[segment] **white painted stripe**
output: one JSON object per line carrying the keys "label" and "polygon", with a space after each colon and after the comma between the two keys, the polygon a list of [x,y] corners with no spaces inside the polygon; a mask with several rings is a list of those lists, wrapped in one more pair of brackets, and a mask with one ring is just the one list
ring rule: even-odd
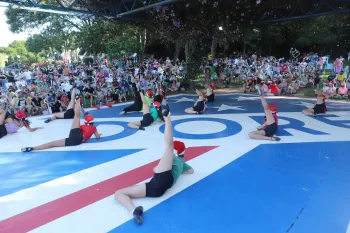
{"label": "white painted stripe", "polygon": [[[64,232],[89,233],[98,233],[107,232],[119,226],[132,218],[132,215],[116,202],[112,196],[111,196],[100,201],[54,221],[32,231],[32,233],[60,233]],[[168,191],[162,198],[149,198],[139,199],[135,201],[135,205],[142,205],[146,211],[197,182],[221,168],[257,146],[257,143],[247,143],[238,147],[224,147],[218,148],[190,161],[189,164],[195,169],[195,173],[192,175],[183,175],[175,186]]]}

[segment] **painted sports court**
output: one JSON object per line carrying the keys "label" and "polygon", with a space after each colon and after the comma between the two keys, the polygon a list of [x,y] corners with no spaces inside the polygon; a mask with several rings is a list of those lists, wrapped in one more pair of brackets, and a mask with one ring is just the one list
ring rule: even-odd
{"label": "painted sports court", "polygon": [[125,105],[119,104],[113,107],[90,111],[102,136],[101,140],[92,139],[87,143],[74,147],[58,148],[47,151],[27,153],[19,152],[21,147],[37,145],[68,136],[72,120],[58,120],[45,125],[43,116],[31,119],[32,126],[45,128],[30,134],[25,128],[0,140],[0,233],[101,233],[105,232],[122,233],[210,233],[215,232],[226,233],[346,233],[350,232],[350,104],[338,102],[327,101],[328,114],[315,117],[303,116],[302,109],[312,107],[315,101],[307,99],[276,97],[267,98],[268,102],[277,106],[279,110],[279,130],[277,136],[281,137],[281,142],[255,141],[248,138],[248,133],[256,128],[263,119],[263,111],[259,97],[252,95],[230,94],[218,95],[215,103],[209,103],[207,111],[200,115],[184,115],[184,109],[193,105],[196,99],[195,95],[177,95],[169,98],[171,108],[175,139],[184,141],[188,148],[184,157],[195,170],[194,175],[183,175],[175,185],[160,199],[136,199],[135,204],[145,207],[144,223],[141,227],[135,223],[131,215],[112,198],[115,191],[124,187],[147,181],[153,174],[152,170],[164,151],[163,124],[158,122],[142,131],[127,129],[127,123],[141,118],[141,113],[134,113],[119,117],[119,113]]}

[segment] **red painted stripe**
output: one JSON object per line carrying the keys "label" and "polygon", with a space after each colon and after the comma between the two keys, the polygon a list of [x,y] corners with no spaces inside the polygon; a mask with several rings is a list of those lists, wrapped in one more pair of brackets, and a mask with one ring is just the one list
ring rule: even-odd
{"label": "red painted stripe", "polygon": [[[0,232],[13,233],[25,233],[71,213],[87,206],[114,194],[115,191],[141,182],[152,177],[153,175],[153,168],[157,165],[159,160],[155,161],[130,171],[114,177],[81,190],[58,199],[4,220],[0,222]],[[186,161],[190,160],[216,148],[216,146],[208,146],[204,147],[195,147],[187,148],[185,156]]]}

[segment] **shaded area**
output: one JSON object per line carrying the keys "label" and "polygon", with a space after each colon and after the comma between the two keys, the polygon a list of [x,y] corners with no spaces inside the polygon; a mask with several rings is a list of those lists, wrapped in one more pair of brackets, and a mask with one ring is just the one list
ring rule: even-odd
{"label": "shaded area", "polygon": [[85,151],[61,151],[39,152],[27,154],[25,153],[0,153],[0,197],[56,179],[79,171],[105,163],[140,151],[143,149],[129,149],[127,150],[107,150]]}
{"label": "shaded area", "polygon": [[[324,233],[344,233],[349,221],[350,211],[348,198],[350,193],[350,188],[348,184],[350,177],[350,158],[344,151],[348,150],[348,142],[321,142],[323,143],[280,144],[261,145],[228,165],[159,205],[147,211],[144,215],[145,221],[141,232],[154,232],[154,228],[161,232],[176,233],[219,232],[229,232],[252,233],[261,232],[278,233],[285,232],[290,228],[290,232],[307,233],[313,232]],[[110,232],[116,233],[121,232],[135,232],[139,230],[133,219]]]}

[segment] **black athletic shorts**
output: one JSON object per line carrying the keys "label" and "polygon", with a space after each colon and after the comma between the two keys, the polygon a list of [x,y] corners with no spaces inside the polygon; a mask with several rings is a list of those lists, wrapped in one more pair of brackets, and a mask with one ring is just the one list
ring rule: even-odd
{"label": "black athletic shorts", "polygon": [[272,123],[274,124],[267,125],[267,126],[264,130],[265,132],[265,136],[270,137],[271,137],[276,133],[278,128],[276,122]]}
{"label": "black athletic shorts", "polygon": [[79,145],[83,143],[83,135],[80,128],[73,128],[75,129],[71,129],[70,133],[68,138],[66,138],[65,145],[66,146],[75,146]]}
{"label": "black athletic shorts", "polygon": [[211,95],[207,96],[207,102],[213,102],[215,100],[215,96],[213,92]]}
{"label": "black athletic shorts", "polygon": [[143,115],[143,119],[141,121],[141,125],[142,127],[146,127],[150,125],[154,122],[154,119],[150,113],[147,113]]}
{"label": "black athletic shorts", "polygon": [[314,110],[314,114],[326,113],[325,112],[325,104],[318,104],[313,108]]}
{"label": "black athletic shorts", "polygon": [[5,125],[6,124],[2,124],[1,126],[0,124],[0,139],[5,136],[7,135],[7,131]]}
{"label": "black athletic shorts", "polygon": [[174,178],[171,170],[160,173],[155,173],[152,179],[147,183],[146,184],[146,197],[160,197],[170,188],[171,188],[174,182]]}
{"label": "black athletic shorts", "polygon": [[75,114],[73,107],[72,109],[68,109],[64,114],[64,119],[73,119]]}
{"label": "black athletic shorts", "polygon": [[205,104],[204,101],[201,101],[197,102],[197,103],[193,108],[193,110],[197,112],[197,113],[201,113],[204,109],[205,108]]}

